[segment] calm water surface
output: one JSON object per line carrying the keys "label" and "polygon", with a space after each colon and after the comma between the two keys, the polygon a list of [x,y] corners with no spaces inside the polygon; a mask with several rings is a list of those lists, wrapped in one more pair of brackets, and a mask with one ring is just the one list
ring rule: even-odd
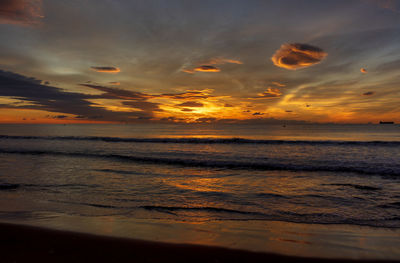
{"label": "calm water surface", "polygon": [[[278,125],[244,127],[231,125],[218,126],[196,125],[0,125],[0,194],[4,203],[0,217],[34,217],[37,212],[54,212],[82,216],[121,215],[134,218],[147,219],[159,218],[194,222],[216,220],[269,220],[290,222],[332,224],[349,224],[396,228],[400,227],[400,127],[396,125],[302,125],[282,127]],[[28,205],[9,206],[5,200],[10,204],[15,202]]]}

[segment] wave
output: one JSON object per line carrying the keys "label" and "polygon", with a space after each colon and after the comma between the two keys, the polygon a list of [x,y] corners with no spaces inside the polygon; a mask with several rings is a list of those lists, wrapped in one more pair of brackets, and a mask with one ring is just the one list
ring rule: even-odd
{"label": "wave", "polygon": [[49,140],[72,141],[94,141],[136,143],[170,143],[201,144],[264,144],[279,145],[283,144],[308,145],[349,145],[368,146],[372,145],[394,147],[400,146],[400,141],[356,141],[312,140],[262,140],[239,138],[132,138],[110,137],[84,136],[83,137],[77,136],[18,136],[0,135],[0,139],[21,140]]}
{"label": "wave", "polygon": [[214,207],[187,207],[167,206],[153,206],[147,205],[149,206],[140,206],[136,208],[138,208],[147,209],[145,210],[166,211],[170,212],[179,211],[203,211],[208,212],[227,213],[241,214],[248,215],[265,216],[265,214],[256,212],[243,211],[230,209]]}
{"label": "wave", "polygon": [[400,169],[387,168],[380,166],[373,165],[369,166],[360,166],[354,163],[354,166],[344,163],[318,165],[308,164],[273,163],[244,161],[201,159],[174,158],[162,157],[132,156],[113,154],[107,154],[80,152],[41,151],[35,150],[6,150],[0,149],[0,153],[10,154],[33,155],[67,156],[72,157],[100,158],[105,159],[117,159],[121,161],[127,161],[153,164],[186,166],[193,167],[215,168],[236,169],[259,170],[272,170],[295,171],[318,172],[329,172],[352,173],[371,175],[400,176]]}
{"label": "wave", "polygon": [[339,186],[350,187],[360,190],[373,191],[382,190],[382,188],[378,187],[364,185],[350,184],[324,184],[326,185]]}
{"label": "wave", "polygon": [[254,211],[248,211],[216,207],[202,206],[198,207],[182,206],[167,206],[147,205],[127,207],[120,207],[112,205],[108,205],[89,203],[73,203],[73,204],[89,206],[107,209],[127,209],[133,211],[137,209],[141,209],[169,214],[179,218],[185,217],[186,216],[179,213],[186,212],[195,212],[194,216],[197,217],[197,213],[208,213],[208,220],[230,220],[253,221],[259,220],[266,221],[282,221],[295,223],[314,224],[343,224],[380,227],[396,228],[400,228],[398,222],[400,219],[398,216],[382,218],[377,220],[373,219],[366,219],[350,218],[331,213],[300,213],[285,211],[277,211],[270,213],[266,213]]}

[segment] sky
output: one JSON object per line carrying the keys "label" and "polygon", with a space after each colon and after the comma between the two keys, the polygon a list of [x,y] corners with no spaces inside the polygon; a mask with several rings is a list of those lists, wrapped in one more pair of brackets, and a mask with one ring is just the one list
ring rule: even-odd
{"label": "sky", "polygon": [[400,121],[400,0],[345,0],[311,1],[293,0],[259,1],[255,0],[169,1],[144,0],[140,1],[110,0],[0,0],[0,123],[134,123],[138,122],[171,123],[266,123],[276,120],[327,123],[376,123],[380,121]]}

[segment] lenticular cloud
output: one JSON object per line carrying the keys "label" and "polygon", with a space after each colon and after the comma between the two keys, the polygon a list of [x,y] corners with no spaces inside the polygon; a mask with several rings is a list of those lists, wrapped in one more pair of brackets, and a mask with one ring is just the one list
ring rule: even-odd
{"label": "lenticular cloud", "polygon": [[289,44],[283,44],[274,54],[271,59],[276,66],[288,69],[290,70],[294,70],[311,66],[317,64],[323,60],[327,55],[323,50],[317,47],[306,44],[294,43]]}

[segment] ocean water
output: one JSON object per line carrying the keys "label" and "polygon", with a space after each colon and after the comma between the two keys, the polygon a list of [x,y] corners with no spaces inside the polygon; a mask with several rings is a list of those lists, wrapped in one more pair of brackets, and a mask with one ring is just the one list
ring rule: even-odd
{"label": "ocean water", "polygon": [[227,220],[250,222],[259,221],[276,221],[309,224],[341,224],[395,229],[400,227],[400,125],[288,125],[284,127],[277,125],[236,126],[232,125],[142,125],[0,125],[0,220],[32,220],[51,214],[85,217],[113,216],[149,220],[158,219],[181,222],[197,223]]}

